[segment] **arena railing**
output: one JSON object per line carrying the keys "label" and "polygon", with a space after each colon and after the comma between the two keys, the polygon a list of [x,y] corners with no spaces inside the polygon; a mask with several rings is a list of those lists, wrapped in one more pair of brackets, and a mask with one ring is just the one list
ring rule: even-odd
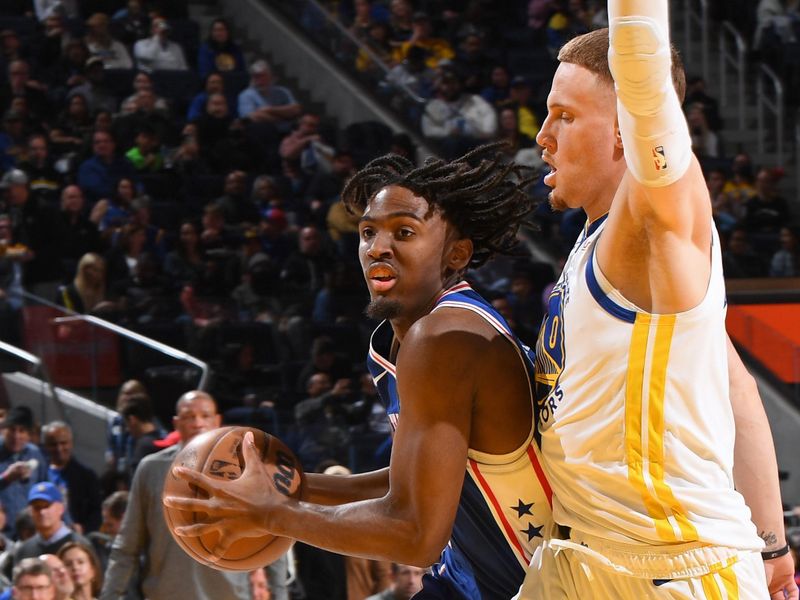
{"label": "arena railing", "polygon": [[766,65],[762,63],[758,64],[757,83],[757,117],[758,151],[762,156],[766,151],[766,137],[770,128],[766,122],[765,112],[769,112],[773,118],[774,128],[774,133],[776,159],[775,166],[783,166],[784,111],[784,91],[782,82],[776,73]]}
{"label": "arena railing", "polygon": [[738,104],[737,109],[737,121],[739,129],[743,131],[746,127],[746,106],[745,83],[747,47],[743,37],[729,21],[723,21],[719,35],[719,64],[720,86],[720,101],[722,108],[730,105],[728,89],[728,68],[732,69],[735,77],[736,95]]}
{"label": "arena railing", "polygon": [[[79,314],[24,290],[6,290],[8,294],[21,296],[24,300],[20,322],[24,351],[40,362],[52,385],[71,391],[104,405],[111,404],[121,383],[128,379],[150,379],[154,388],[167,381],[176,385],[164,387],[164,398],[160,398],[159,389],[150,390],[157,410],[171,414],[177,390],[165,388],[208,389],[210,368],[206,362],[165,342],[93,315]],[[162,324],[167,332],[183,332],[180,325],[171,322]],[[154,326],[144,330],[148,333],[159,330]]]}
{"label": "arena railing", "polygon": [[683,23],[685,47],[684,54],[686,64],[694,65],[694,47],[691,40],[700,40],[700,56],[702,76],[705,81],[709,81],[709,13],[708,0],[683,0]]}
{"label": "arena railing", "polygon": [[23,349],[3,341],[0,341],[0,351],[14,356],[29,364],[33,365],[33,371],[39,378],[47,389],[62,420],[68,421],[66,412],[54,386],[45,365],[41,359],[33,354]]}

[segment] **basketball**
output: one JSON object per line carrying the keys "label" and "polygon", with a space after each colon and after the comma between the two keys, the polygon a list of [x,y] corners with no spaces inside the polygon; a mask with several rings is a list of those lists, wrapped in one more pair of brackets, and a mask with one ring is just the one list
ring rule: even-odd
{"label": "basketball", "polygon": [[[242,442],[244,435],[249,431],[253,433],[256,447],[271,479],[264,485],[272,485],[277,492],[291,498],[299,498],[303,483],[302,466],[292,452],[277,438],[257,429],[242,427],[225,427],[200,434],[190,441],[176,456],[166,477],[162,497],[177,496],[188,498],[207,498],[204,491],[174,475],[172,469],[178,466],[200,472],[211,477],[226,480],[233,480],[239,477],[243,471]],[[294,540],[269,534],[237,540],[220,559],[214,562],[212,550],[218,542],[220,533],[213,532],[197,537],[181,537],[175,533],[175,528],[198,523],[197,516],[204,513],[188,512],[164,506],[164,515],[168,528],[176,542],[194,559],[208,566],[221,570],[250,571],[274,562],[290,548]]]}

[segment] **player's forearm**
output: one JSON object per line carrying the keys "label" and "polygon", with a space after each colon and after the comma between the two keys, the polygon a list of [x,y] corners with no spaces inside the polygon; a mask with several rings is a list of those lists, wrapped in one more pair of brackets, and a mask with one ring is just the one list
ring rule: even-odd
{"label": "player's forearm", "polygon": [[306,474],[303,500],[311,503],[323,505],[336,505],[384,497],[389,491],[389,468],[367,473],[348,476],[325,475],[313,473]]}
{"label": "player's forearm", "polygon": [[335,506],[325,506],[303,502],[290,503],[279,506],[268,514],[266,528],[276,535],[292,538],[313,546],[337,553],[377,560],[385,560],[405,564],[426,567],[435,562],[447,541],[447,536],[440,535],[441,526],[435,523],[427,523],[411,510],[399,508],[389,495],[379,499],[367,500]]}
{"label": "player's forearm", "polygon": [[753,521],[766,545],[766,550],[775,550],[786,544],[776,456],[770,428],[755,381],[745,368],[729,340],[728,345],[730,388],[730,396],[734,415],[736,430],[734,457],[734,482],[737,489],[743,496],[751,511]]}

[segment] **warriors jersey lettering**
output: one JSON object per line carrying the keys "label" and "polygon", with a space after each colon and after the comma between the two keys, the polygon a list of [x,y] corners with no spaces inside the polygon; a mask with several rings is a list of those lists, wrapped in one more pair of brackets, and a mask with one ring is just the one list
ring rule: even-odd
{"label": "warriors jersey lettering", "polygon": [[[524,444],[515,451],[504,455],[492,455],[469,449],[462,490],[450,540],[431,574],[438,588],[446,587],[450,597],[472,600],[506,600],[516,594],[522,582],[533,552],[539,545],[551,521],[551,490],[542,470],[539,450],[534,440],[534,427],[532,422],[531,432]],[[401,412],[401,401],[397,392],[395,365],[389,359],[394,332],[389,321],[384,321],[376,328],[371,339],[367,364],[395,429]],[[472,311],[488,322],[516,348],[531,382],[533,374],[530,350],[515,337],[502,317],[466,283],[461,283],[441,293],[432,311],[445,307]]]}
{"label": "warriors jersey lettering", "polygon": [[536,347],[536,385],[541,443],[547,474],[556,494],[553,510],[556,522],[580,532],[623,543],[657,545],[695,542],[754,551],[762,546],[742,496],[734,489],[732,472],[734,437],[733,415],[729,397],[725,325],[726,303],[719,240],[715,229],[712,235],[712,268],[706,295],[696,307],[678,314],[649,314],[629,302],[607,281],[598,267],[595,252],[606,217],[588,226],[575,245],[553,291]]}

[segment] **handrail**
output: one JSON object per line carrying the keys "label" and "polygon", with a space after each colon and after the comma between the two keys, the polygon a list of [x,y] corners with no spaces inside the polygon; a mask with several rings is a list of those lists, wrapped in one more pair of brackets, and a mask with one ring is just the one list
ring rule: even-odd
{"label": "handrail", "polygon": [[114,332],[121,336],[138,342],[145,346],[163,353],[174,358],[188,362],[200,368],[201,374],[197,389],[204,390],[207,384],[209,372],[208,364],[182,351],[120,326],[91,315],[79,314],[54,319],[54,323],[65,323],[77,321],[83,321],[91,323],[101,328],[109,330]]}
{"label": "handrail", "polygon": [[[771,68],[760,62],[757,79],[757,118],[758,152],[762,155],[765,151],[766,130],[764,113],[767,108],[774,117],[775,127],[774,131],[776,143],[777,164],[772,166],[783,166],[783,147],[784,97],[783,85],[780,79]],[[771,83],[774,90],[774,98],[768,98],[766,92],[766,81]]]}
{"label": "handrail", "polygon": [[63,421],[69,423],[68,417],[54,386],[53,385],[43,361],[38,357],[22,349],[7,343],[0,340],[0,350],[13,355],[29,363],[33,364],[36,370],[40,372],[42,380],[45,382],[56,405]]}
{"label": "handrail", "polygon": [[143,335],[94,316],[77,313],[24,290],[8,290],[9,294],[17,295],[42,305],[58,309],[69,316],[56,318],[56,323],[80,320],[89,322],[103,329],[110,330],[124,337],[138,342],[145,346],[163,353],[174,358],[188,362],[198,367],[201,371],[201,376],[197,386],[197,390],[205,390],[208,383],[210,369],[207,363],[184,352]]}
{"label": "handrail", "polygon": [[[722,106],[728,106],[727,73],[728,66],[733,68],[736,78],[736,93],[738,100],[738,125],[740,130],[744,130],[746,126],[745,121],[746,114],[745,101],[745,79],[747,47],[743,37],[729,21],[724,21],[720,29],[719,40],[720,102]],[[729,51],[727,41],[733,39],[736,48],[735,52]]]}
{"label": "handrail", "polygon": [[700,48],[701,70],[703,79],[708,82],[709,76],[709,15],[708,0],[699,0],[700,8],[699,12],[693,9],[693,4],[698,0],[684,0],[683,7],[684,23],[684,39],[685,45],[684,49],[685,61],[686,64],[694,64],[694,54],[691,40],[698,38],[693,35],[693,26],[699,29],[701,45]]}
{"label": "handrail", "polygon": [[[367,54],[372,61],[387,75],[391,69],[371,48],[356,36],[340,22],[338,18],[332,14],[316,0],[305,0],[310,4],[336,29],[348,39],[352,43]],[[414,102],[418,104],[426,104],[426,99],[419,96],[410,88],[405,83],[401,83],[394,86],[401,90]]]}

